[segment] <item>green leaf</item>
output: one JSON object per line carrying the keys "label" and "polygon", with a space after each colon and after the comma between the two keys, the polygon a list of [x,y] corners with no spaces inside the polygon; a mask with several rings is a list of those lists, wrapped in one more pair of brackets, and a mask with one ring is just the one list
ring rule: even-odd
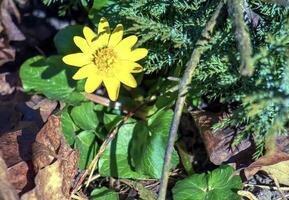
{"label": "green leaf", "polygon": [[99,122],[97,118],[96,112],[94,110],[94,103],[90,102],[83,102],[81,105],[73,107],[71,111],[71,116],[73,120],[77,126],[84,130],[95,130]]}
{"label": "green leaf", "polygon": [[89,12],[89,15],[88,16],[90,20],[94,23],[98,23],[99,20],[98,15],[99,17],[98,13],[99,15],[99,10],[104,7],[110,3],[110,0],[94,0],[93,3],[93,5]]}
{"label": "green leaf", "polygon": [[109,1],[110,0],[94,0],[93,3],[92,9],[100,10],[100,9],[106,5]]}
{"label": "green leaf", "polygon": [[242,188],[242,184],[240,176],[232,176],[234,169],[229,166],[222,166],[217,169],[212,171],[207,174],[203,173],[204,174],[195,174],[185,179],[178,181],[173,189],[173,194],[174,200],[205,200],[209,199],[220,200],[237,200],[241,199],[239,195],[235,192]]}
{"label": "green leaf", "polygon": [[86,167],[90,164],[94,157],[97,151],[98,147],[98,145],[96,141],[96,137],[94,132],[92,131],[81,131],[77,136],[75,142],[75,148],[79,150],[80,152],[79,167],[82,169],[86,169]]}
{"label": "green leaf", "polygon": [[73,26],[68,26],[61,30],[55,35],[54,39],[54,43],[56,47],[59,54],[63,54],[64,55],[73,53],[80,52],[80,50],[75,44],[73,40],[73,37],[76,36],[82,36],[83,38],[83,26],[79,25],[71,25]]}
{"label": "green leaf", "polygon": [[103,118],[103,122],[105,126],[105,127],[109,132],[112,131],[112,130],[124,117],[120,115],[109,114],[105,113]]}
{"label": "green leaf", "polygon": [[124,184],[130,185],[138,192],[139,198],[139,199],[148,200],[155,200],[156,198],[156,197],[155,193],[151,190],[147,189],[143,184],[137,181],[134,181],[126,179],[122,179],[121,182],[126,183]]}
{"label": "green leaf", "polygon": [[144,178],[146,177],[138,173],[133,170],[131,165],[130,164],[129,147],[130,141],[132,137],[134,128],[136,124],[135,122],[127,122],[127,123],[121,126],[116,136],[112,142],[108,145],[105,151],[100,159],[98,164],[99,166],[99,171],[102,176],[111,176],[121,178],[134,178],[139,179]]}
{"label": "green leaf", "polygon": [[73,145],[75,141],[76,134],[75,133],[78,129],[79,128],[75,125],[68,112],[66,108],[61,114],[61,119],[62,131],[66,140],[69,143],[67,144]]}
{"label": "green leaf", "polygon": [[175,146],[176,146],[180,159],[181,162],[185,170],[188,175],[192,175],[194,172],[189,152],[187,151],[183,143],[181,142],[176,142]]}
{"label": "green leaf", "polygon": [[88,1],[86,0],[81,0],[81,3],[83,7],[87,7],[88,5]]}
{"label": "green leaf", "polygon": [[91,200],[118,200],[119,198],[117,193],[112,190],[109,189],[105,187],[100,187],[102,188],[96,188],[91,192],[90,197]]}
{"label": "green leaf", "polygon": [[[170,110],[161,110],[148,119],[147,125],[143,122],[138,122],[134,130],[133,141],[132,139],[130,154],[132,158],[136,171],[147,175],[151,178],[160,178],[161,176],[162,169],[167,142],[170,126],[172,120],[173,112]],[[173,168],[177,165],[179,161],[178,156],[175,150],[173,150],[171,166]]]}
{"label": "green leaf", "polygon": [[72,82],[70,78],[75,72],[72,67],[67,67],[62,61],[60,56],[52,56],[46,59],[45,57],[41,56],[36,56],[25,61],[22,65],[20,69],[20,79],[21,77],[23,87],[26,92],[38,92],[43,94],[51,99],[62,100],[69,104],[77,104],[80,102],[85,100],[84,96],[75,90],[76,82]]}

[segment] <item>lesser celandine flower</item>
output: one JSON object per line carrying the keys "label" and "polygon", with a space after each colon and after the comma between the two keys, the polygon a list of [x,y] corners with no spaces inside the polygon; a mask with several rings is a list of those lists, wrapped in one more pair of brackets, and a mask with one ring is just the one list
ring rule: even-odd
{"label": "lesser celandine flower", "polygon": [[123,26],[119,23],[111,34],[109,24],[105,18],[101,18],[98,27],[98,34],[94,33],[90,28],[85,26],[83,29],[84,38],[77,36],[73,38],[74,42],[80,49],[83,53],[76,53],[67,55],[62,58],[64,62],[69,65],[80,67],[80,69],[74,74],[73,79],[78,80],[87,78],[85,85],[85,92],[90,93],[94,92],[101,84],[103,82],[107,90],[110,99],[113,101],[117,100],[119,94],[120,84],[121,83],[133,88],[137,86],[136,80],[131,73],[138,73],[143,70],[142,66],[135,62],[146,56],[148,52],[147,49],[143,48],[132,49],[137,41],[137,37],[134,35],[127,37],[123,39]]}

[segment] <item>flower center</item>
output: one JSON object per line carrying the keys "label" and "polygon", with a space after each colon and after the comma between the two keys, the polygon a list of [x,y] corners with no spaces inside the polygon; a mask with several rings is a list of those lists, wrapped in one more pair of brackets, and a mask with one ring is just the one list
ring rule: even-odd
{"label": "flower center", "polygon": [[111,68],[116,58],[116,55],[113,49],[107,48],[103,48],[98,50],[93,55],[93,60],[92,60],[95,65],[99,71],[104,72],[108,72]]}

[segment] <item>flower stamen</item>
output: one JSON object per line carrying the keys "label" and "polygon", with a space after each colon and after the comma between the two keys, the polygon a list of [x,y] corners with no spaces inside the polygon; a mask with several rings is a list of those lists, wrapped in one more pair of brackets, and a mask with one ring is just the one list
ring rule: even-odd
{"label": "flower stamen", "polygon": [[114,62],[115,62],[116,56],[115,51],[114,53],[113,49],[107,48],[103,48],[98,50],[97,50],[95,54],[93,54],[93,58],[92,61],[95,65],[98,70],[102,72],[109,72]]}

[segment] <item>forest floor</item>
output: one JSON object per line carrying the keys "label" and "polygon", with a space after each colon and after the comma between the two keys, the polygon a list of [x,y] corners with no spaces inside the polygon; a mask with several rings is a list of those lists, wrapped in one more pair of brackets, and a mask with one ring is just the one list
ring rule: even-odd
{"label": "forest floor", "polygon": [[[8,181],[1,179],[3,169],[0,161],[0,196],[4,194],[4,200],[12,200],[16,197],[5,188],[5,182],[10,182],[7,187],[16,192],[20,196],[32,190],[37,182],[35,179],[36,171],[33,167],[35,163],[35,149],[32,144],[45,130],[53,132],[48,126],[55,126],[60,121],[52,122],[57,118],[54,114],[62,107],[60,103],[36,94],[31,95],[24,93],[19,76],[19,70],[21,65],[26,59],[39,54],[47,56],[54,53],[53,38],[57,31],[69,24],[83,21],[83,17],[75,14],[75,19],[60,17],[53,7],[49,8],[35,0],[28,2],[17,3],[18,7],[4,5],[6,1],[1,1],[0,20],[0,109],[0,154],[7,166]],[[180,129],[182,135],[178,145],[178,149],[185,149],[189,154],[189,158],[193,163],[193,171],[199,173],[214,169],[222,163],[226,163],[240,170],[254,162],[250,159],[254,151],[254,147],[249,138],[236,147],[230,148],[230,141],[239,130],[229,129],[221,130],[219,134],[213,134],[209,128],[213,121],[222,117],[221,109],[218,104],[204,105],[204,111],[198,111],[192,110],[184,115]],[[244,190],[253,194],[260,200],[280,199],[288,194],[288,187],[276,187],[276,182],[267,175],[260,172],[243,182]],[[122,197],[137,198],[137,188],[127,186],[131,184],[103,178],[101,181],[111,183]],[[170,179],[170,188],[178,180],[184,177],[186,170],[180,165],[173,173]],[[156,179],[139,182],[148,189],[155,192],[159,189],[159,183]],[[280,144],[283,148],[287,147],[289,142],[288,138],[282,138]],[[49,152],[40,148],[40,152],[51,156]],[[271,158],[264,161],[274,163]],[[53,137],[53,133],[48,137]]]}

